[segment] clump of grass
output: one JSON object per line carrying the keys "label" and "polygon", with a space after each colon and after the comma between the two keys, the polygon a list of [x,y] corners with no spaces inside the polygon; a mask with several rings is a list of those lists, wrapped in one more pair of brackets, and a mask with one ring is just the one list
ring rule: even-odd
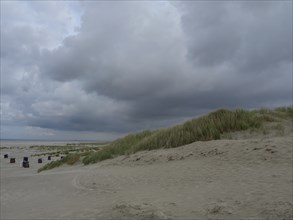
{"label": "clump of grass", "polygon": [[62,159],[63,160],[65,161],[63,162],[69,165],[72,165],[78,162],[80,158],[80,155],[78,154],[69,154]]}
{"label": "clump of grass", "polygon": [[104,160],[109,159],[115,157],[113,156],[124,155],[129,149],[129,148],[138,143],[144,139],[152,135],[155,132],[149,131],[147,131],[149,130],[134,134],[130,134],[122,138],[116,140],[112,142],[107,146],[97,152],[92,153],[88,155],[83,159],[83,163],[86,164],[95,163]]}
{"label": "clump of grass", "polygon": [[80,156],[82,157],[87,156],[93,152],[94,151],[87,151],[79,153]]}
{"label": "clump of grass", "polygon": [[148,130],[138,133],[134,134],[130,134],[122,138],[116,140],[111,143],[107,150],[109,150],[112,154],[117,155],[122,155],[126,153],[130,146],[135,145],[139,143],[143,140],[151,136],[154,132]]}
{"label": "clump of grass", "polygon": [[278,112],[282,113],[288,116],[293,117],[293,106],[289,106],[287,107],[281,107],[275,108],[275,111]]}
{"label": "clump of grass", "polygon": [[251,128],[257,128],[261,127],[262,123],[265,119],[261,117],[255,112],[251,112],[240,109],[233,111],[221,109],[207,115],[185,122],[184,124],[175,126],[170,128],[153,131],[146,131],[135,134],[131,134],[123,138],[121,138],[109,144],[109,145],[98,152],[90,154],[83,159],[84,164],[96,163],[96,162],[112,158],[119,155],[135,153],[135,152],[143,150],[149,150],[161,148],[170,148],[177,147],[197,141],[204,141],[220,139],[221,133],[245,130]]}
{"label": "clump of grass", "polygon": [[265,121],[272,122],[280,121],[280,119],[285,119],[289,117],[293,117],[293,106],[289,106],[287,107],[280,107],[273,109],[265,109],[263,108],[258,110],[254,110],[255,113],[259,114],[259,117],[262,117]]}
{"label": "clump of grass", "polygon": [[113,157],[113,153],[112,155],[111,150],[107,150],[109,149],[105,150],[102,150],[98,152],[96,152],[89,154],[86,156],[85,157],[82,161],[85,165],[92,163],[94,163],[108,159],[114,158]]}
{"label": "clump of grass", "polygon": [[7,149],[9,149],[9,147],[0,147],[0,150]]}
{"label": "clump of grass", "polygon": [[56,167],[58,167],[64,164],[72,165],[78,162],[80,158],[80,155],[78,154],[69,154],[62,159],[55,161],[53,161],[47,164],[39,169],[38,168],[38,172],[40,172],[46,170],[52,169]]}

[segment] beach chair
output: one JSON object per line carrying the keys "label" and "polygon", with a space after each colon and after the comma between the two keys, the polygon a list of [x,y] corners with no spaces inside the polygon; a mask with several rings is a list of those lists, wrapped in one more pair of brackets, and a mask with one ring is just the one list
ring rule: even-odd
{"label": "beach chair", "polygon": [[28,157],[23,157],[23,161],[27,161],[26,162],[28,161]]}
{"label": "beach chair", "polygon": [[29,168],[29,162],[27,161],[23,161],[22,166],[25,168]]}

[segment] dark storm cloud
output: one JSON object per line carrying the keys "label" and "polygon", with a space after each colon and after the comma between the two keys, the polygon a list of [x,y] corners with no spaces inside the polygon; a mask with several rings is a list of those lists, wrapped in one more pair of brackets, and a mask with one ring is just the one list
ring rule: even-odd
{"label": "dark storm cloud", "polygon": [[[44,44],[49,41],[39,36],[45,36],[33,28],[21,37],[14,37],[23,31],[17,28],[4,30],[4,38],[7,45],[1,52],[6,65],[4,69],[12,73],[5,76],[7,94],[16,89],[13,79],[19,78],[18,69],[26,69],[27,77],[31,77],[26,90],[24,84],[20,84],[25,95],[17,108],[22,112],[25,123],[31,126],[60,130],[110,132],[126,132],[169,125],[219,107],[246,108],[292,104],[292,2],[262,1],[255,2],[241,1],[234,2],[228,1],[136,2],[111,2],[81,2],[84,9],[80,25],[76,33],[66,37],[57,47],[40,46],[40,41]],[[13,107],[7,104],[7,109]]]}

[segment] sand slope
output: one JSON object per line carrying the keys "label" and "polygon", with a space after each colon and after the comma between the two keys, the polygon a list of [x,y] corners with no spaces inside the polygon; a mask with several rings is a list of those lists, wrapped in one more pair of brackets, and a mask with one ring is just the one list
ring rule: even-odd
{"label": "sand slope", "polygon": [[[115,159],[88,166],[79,165],[71,167],[67,166],[37,174],[36,170],[40,165],[32,162],[31,169],[20,168],[19,164],[11,165],[7,160],[1,159],[1,219],[145,219],[271,219],[292,219],[292,133],[285,136],[239,140],[222,140],[193,143],[179,148],[141,152],[130,156],[121,156]],[[22,152],[15,152],[20,159]]]}

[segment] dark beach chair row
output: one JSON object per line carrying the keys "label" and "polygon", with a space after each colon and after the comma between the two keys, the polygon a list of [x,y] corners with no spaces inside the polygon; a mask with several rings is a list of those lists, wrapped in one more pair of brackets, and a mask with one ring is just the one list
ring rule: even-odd
{"label": "dark beach chair row", "polygon": [[[29,168],[29,162],[28,157],[23,157],[22,167],[23,166],[25,168]],[[16,159],[14,158],[10,158],[10,163],[15,163],[16,161]],[[43,161],[43,159],[42,158],[38,158],[38,163],[42,163]],[[4,154],[4,158],[8,158],[8,154]],[[48,156],[48,160],[51,160],[51,157],[53,156]],[[65,156],[61,156],[60,159],[63,159],[64,157]]]}

